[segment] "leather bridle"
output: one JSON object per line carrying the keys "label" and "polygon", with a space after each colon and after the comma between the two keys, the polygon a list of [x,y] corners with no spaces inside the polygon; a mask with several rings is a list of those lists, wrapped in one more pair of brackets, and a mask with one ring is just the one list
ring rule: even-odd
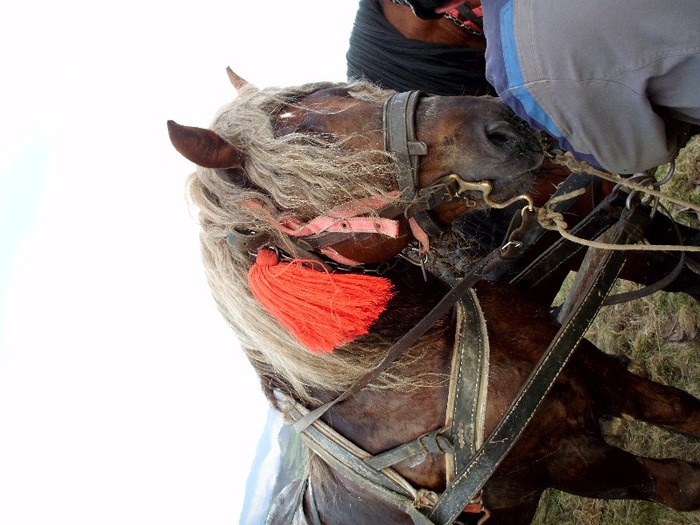
{"label": "leather bridle", "polygon": [[410,91],[393,94],[384,104],[383,113],[384,144],[385,150],[393,156],[398,167],[397,183],[403,197],[412,201],[403,214],[409,219],[413,218],[421,229],[429,235],[438,236],[446,230],[431,217],[430,211],[457,198],[459,188],[456,180],[441,180],[422,190],[419,185],[419,172],[420,156],[427,155],[428,149],[425,143],[417,140],[415,130],[416,110],[421,97],[426,95],[420,91]]}
{"label": "leather bridle", "polygon": [[[447,231],[431,213],[438,207],[457,200],[464,201],[463,193],[470,191],[482,192],[484,201],[493,207],[504,207],[516,200],[527,196],[518,196],[504,203],[495,203],[488,198],[492,187],[488,181],[468,182],[456,174],[449,174],[435,181],[425,188],[421,188],[419,180],[420,157],[428,154],[427,144],[416,139],[415,121],[417,108],[420,100],[425,94],[420,91],[408,91],[394,94],[385,101],[383,108],[384,149],[393,158],[397,168],[396,181],[402,203],[376,204],[374,211],[380,220],[390,222],[393,218],[404,216],[408,221],[414,237],[423,245],[422,252],[426,252],[429,236],[438,237]],[[374,233],[385,235],[384,231],[372,228],[372,219],[364,216],[339,219],[333,219],[333,209],[330,216],[316,217],[306,224],[324,222],[347,227],[335,227],[307,234],[294,233],[280,225],[283,232],[292,237],[301,252],[307,253],[307,258],[314,259],[314,252],[321,253],[336,263],[347,266],[360,266],[358,262],[346,259],[333,250],[333,246],[347,240],[348,236],[358,233]],[[240,239],[250,244],[250,239],[244,235],[231,235],[230,243]],[[353,229],[352,224],[368,223],[361,228]],[[351,210],[355,203],[351,202],[342,207]],[[367,208],[363,204],[355,207]]]}

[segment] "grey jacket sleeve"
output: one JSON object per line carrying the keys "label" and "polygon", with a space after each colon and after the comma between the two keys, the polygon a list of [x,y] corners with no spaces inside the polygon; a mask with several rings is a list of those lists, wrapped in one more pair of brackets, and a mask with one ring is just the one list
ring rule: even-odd
{"label": "grey jacket sleeve", "polygon": [[677,153],[676,137],[672,135],[667,135],[665,121],[654,109],[645,94],[636,93],[623,83],[596,80],[592,81],[550,81],[534,83],[528,86],[529,91],[545,110],[575,151],[592,155],[607,170],[619,173],[633,173],[670,162]]}

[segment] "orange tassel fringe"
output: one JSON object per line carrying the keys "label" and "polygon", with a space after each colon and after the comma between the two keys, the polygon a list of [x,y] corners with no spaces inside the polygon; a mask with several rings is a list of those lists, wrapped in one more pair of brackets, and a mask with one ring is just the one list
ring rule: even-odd
{"label": "orange tassel fringe", "polygon": [[370,327],[383,311],[393,295],[393,285],[389,279],[367,275],[331,273],[324,269],[317,269],[303,265],[314,261],[295,260],[290,262],[279,262],[276,252],[264,248],[257,255],[256,261],[250,270],[248,276],[249,287],[256,300],[303,345],[315,353],[329,353],[338,346],[351,341],[358,336],[368,333]]}

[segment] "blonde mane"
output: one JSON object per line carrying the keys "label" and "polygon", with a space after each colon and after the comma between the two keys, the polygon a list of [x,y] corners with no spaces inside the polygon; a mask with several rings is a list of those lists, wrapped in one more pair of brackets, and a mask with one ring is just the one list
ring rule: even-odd
{"label": "blonde mane", "polygon": [[[226,181],[211,169],[199,168],[187,181],[189,199],[199,212],[203,261],[208,280],[219,309],[233,329],[249,359],[260,376],[263,387],[270,400],[274,389],[281,389],[303,402],[312,403],[317,401],[313,391],[340,391],[374,365],[387,350],[389,343],[374,335],[364,336],[360,343],[347,344],[330,354],[313,354],[303,347],[256,302],[248,289],[247,274],[252,263],[251,255],[227,243],[227,235],[236,230],[270,234],[281,249],[290,249],[290,240],[275,226],[286,218],[307,218],[321,214],[340,204],[356,198],[374,195],[387,198],[388,180],[395,181],[395,168],[383,151],[351,151],[343,147],[343,141],[296,133],[276,138],[270,118],[302,97],[319,89],[339,85],[323,83],[306,85],[298,88],[260,90],[244,87],[235,100],[221,109],[210,127],[243,153],[246,175],[254,186],[245,189]],[[415,387],[414,380],[402,379],[402,368],[416,361],[431,343],[427,342],[387,372],[375,387]],[[365,83],[341,84],[357,99],[382,101],[391,94]],[[265,203],[264,207],[251,207],[241,203],[253,200]],[[267,194],[255,189],[264,188]]]}

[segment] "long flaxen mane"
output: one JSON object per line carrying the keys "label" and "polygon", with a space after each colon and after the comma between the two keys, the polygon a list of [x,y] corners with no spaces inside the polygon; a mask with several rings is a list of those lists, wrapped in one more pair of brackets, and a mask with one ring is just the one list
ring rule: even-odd
{"label": "long flaxen mane", "polygon": [[[270,118],[317,89],[335,86],[346,88],[355,99],[382,101],[391,94],[368,84],[359,82],[339,85],[312,84],[290,89],[243,87],[234,101],[222,108],[210,127],[242,152],[246,175],[251,184],[244,187],[226,180],[211,169],[200,168],[188,178],[188,197],[199,213],[201,247],[205,271],[217,305],[239,339],[242,347],[259,375],[265,394],[275,403],[274,390],[279,389],[303,402],[315,402],[314,391],[340,391],[378,362],[390,343],[394,334],[373,333],[338,348],[331,354],[313,354],[303,347],[262,308],[251,295],[246,278],[254,256],[227,242],[227,236],[234,231],[251,231],[270,234],[280,249],[293,252],[290,239],[277,227],[286,218],[308,219],[321,214],[347,201],[372,195],[388,199],[397,197],[387,193],[395,176],[395,168],[383,151],[354,152],[345,148],[342,140],[299,133],[276,136]],[[415,378],[408,378],[402,369],[417,361],[432,343],[428,336],[423,344],[384,374],[374,387],[411,388],[416,386]],[[441,337],[438,328],[431,338]],[[262,203],[262,206],[249,206],[250,202]],[[432,382],[441,382],[443,378],[432,378]]]}

